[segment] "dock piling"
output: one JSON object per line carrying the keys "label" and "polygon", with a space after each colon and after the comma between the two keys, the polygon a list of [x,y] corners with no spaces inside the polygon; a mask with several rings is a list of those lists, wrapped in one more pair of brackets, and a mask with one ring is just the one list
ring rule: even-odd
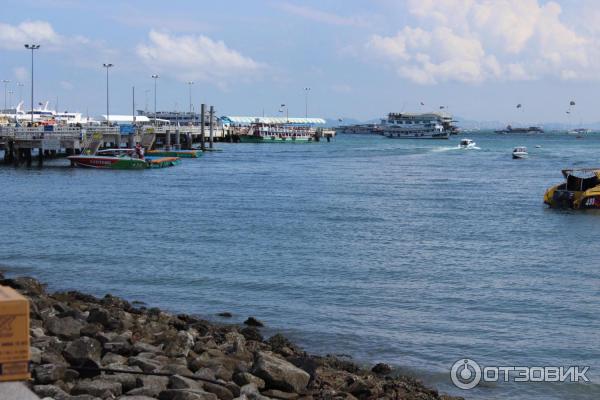
{"label": "dock piling", "polygon": [[200,120],[201,126],[201,133],[200,137],[201,141],[201,150],[205,152],[205,105],[203,102],[201,105],[201,113],[200,117],[201,121]]}
{"label": "dock piling", "polygon": [[213,147],[213,141],[214,129],[213,125],[214,115],[214,106],[210,105],[209,118],[209,148],[212,149]]}

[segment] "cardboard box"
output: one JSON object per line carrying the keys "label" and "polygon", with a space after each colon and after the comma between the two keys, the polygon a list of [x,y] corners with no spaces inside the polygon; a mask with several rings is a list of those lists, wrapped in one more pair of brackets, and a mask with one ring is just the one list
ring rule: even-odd
{"label": "cardboard box", "polygon": [[30,379],[29,364],[30,358],[29,335],[29,300],[10,287],[0,286],[0,381],[8,381],[25,380]]}

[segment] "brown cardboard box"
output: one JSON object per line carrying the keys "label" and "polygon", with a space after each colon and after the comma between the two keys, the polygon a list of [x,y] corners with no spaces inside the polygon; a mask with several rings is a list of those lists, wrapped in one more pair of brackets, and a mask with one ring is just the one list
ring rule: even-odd
{"label": "brown cardboard box", "polygon": [[30,378],[29,367],[30,354],[29,341],[29,300],[10,287],[0,286],[0,381],[7,381],[26,380]]}

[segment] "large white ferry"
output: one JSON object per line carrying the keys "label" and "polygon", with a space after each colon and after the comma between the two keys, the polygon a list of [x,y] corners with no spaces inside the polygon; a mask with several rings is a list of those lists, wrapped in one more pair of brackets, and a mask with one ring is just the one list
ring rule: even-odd
{"label": "large white ferry", "polygon": [[383,119],[380,127],[383,135],[390,138],[407,139],[448,139],[450,134],[455,133],[455,128],[452,124],[452,117],[448,114],[440,112],[433,112],[429,113],[389,113],[387,119]]}

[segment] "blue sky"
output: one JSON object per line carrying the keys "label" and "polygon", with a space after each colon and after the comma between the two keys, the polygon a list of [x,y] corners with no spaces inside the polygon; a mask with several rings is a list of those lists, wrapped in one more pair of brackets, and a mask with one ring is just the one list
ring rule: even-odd
{"label": "blue sky", "polygon": [[[219,114],[242,115],[278,114],[279,104],[287,104],[291,116],[304,116],[305,87],[309,87],[309,112],[311,116],[356,118],[363,120],[380,117],[390,111],[426,111],[444,105],[453,113],[467,119],[515,122],[574,122],[599,120],[600,78],[600,4],[596,1],[489,0],[255,1],[145,1],[3,0],[3,11],[0,17],[0,79],[9,79],[14,103],[20,94],[15,82],[23,82],[23,97],[29,102],[30,54],[22,47],[25,42],[39,43],[42,47],[36,54],[36,102],[49,100],[53,106],[58,96],[59,108],[97,115],[105,111],[105,73],[101,63],[111,62],[111,114],[131,113],[131,87],[136,86],[136,108],[153,107],[153,74],[158,72],[158,109],[188,109],[188,81],[193,80],[193,103],[214,103]],[[574,100],[577,106],[569,108],[569,101]]]}

